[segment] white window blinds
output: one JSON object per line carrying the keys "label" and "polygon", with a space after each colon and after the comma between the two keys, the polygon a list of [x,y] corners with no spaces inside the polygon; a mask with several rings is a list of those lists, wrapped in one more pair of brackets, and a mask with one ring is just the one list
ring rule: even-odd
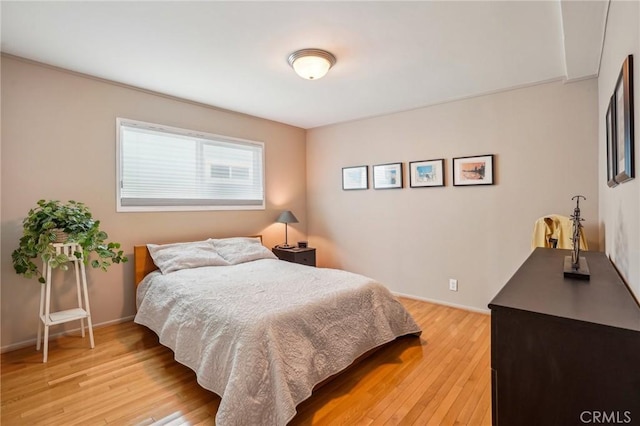
{"label": "white window blinds", "polygon": [[262,143],[237,139],[119,118],[117,122],[118,144],[118,211],[200,210],[211,209],[264,209],[264,147]]}

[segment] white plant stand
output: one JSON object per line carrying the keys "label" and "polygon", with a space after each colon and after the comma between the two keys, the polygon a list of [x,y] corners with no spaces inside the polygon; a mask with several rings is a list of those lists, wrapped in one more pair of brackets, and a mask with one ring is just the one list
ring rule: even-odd
{"label": "white plant stand", "polygon": [[64,254],[68,256],[69,260],[74,266],[76,281],[77,297],[78,307],[76,308],[55,312],[50,312],[51,300],[51,282],[52,270],[50,262],[43,262],[43,275],[45,282],[41,286],[40,309],[36,350],[40,350],[42,331],[42,327],[44,324],[44,336],[43,363],[47,363],[48,353],[49,327],[55,325],[77,320],[80,320],[82,337],[85,338],[85,332],[84,319],[87,319],[91,348],[94,349],[94,341],[88,295],[87,288],[85,267],[82,256],[77,256],[73,253],[82,253],[82,248],[79,244],[73,243],[55,243],[51,245],[55,248],[56,255]]}

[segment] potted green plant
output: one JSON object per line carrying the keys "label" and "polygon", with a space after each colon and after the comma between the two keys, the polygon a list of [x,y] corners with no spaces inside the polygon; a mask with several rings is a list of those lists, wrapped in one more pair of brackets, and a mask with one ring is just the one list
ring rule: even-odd
{"label": "potted green plant", "polygon": [[45,283],[44,277],[33,260],[39,256],[46,262],[50,262],[52,268],[67,269],[68,256],[61,254],[57,255],[51,243],[60,242],[75,242],[83,248],[82,253],[75,252],[76,257],[82,254],[85,263],[89,263],[91,253],[97,254],[97,258],[90,261],[92,267],[101,269],[106,271],[111,264],[124,262],[128,260],[120,248],[120,244],[115,242],[107,242],[108,234],[100,230],[100,221],[93,219],[92,215],[87,206],[80,202],[70,201],[63,203],[57,200],[39,200],[36,207],[29,210],[28,214],[23,221],[23,235],[20,239],[19,247],[12,253],[13,265],[16,272],[28,278],[39,276],[38,282]]}

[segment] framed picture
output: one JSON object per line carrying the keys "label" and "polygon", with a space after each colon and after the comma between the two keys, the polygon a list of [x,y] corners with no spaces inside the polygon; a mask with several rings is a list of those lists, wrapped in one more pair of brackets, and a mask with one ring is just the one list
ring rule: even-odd
{"label": "framed picture", "polygon": [[410,162],[409,166],[410,188],[444,186],[444,159],[437,159],[435,160],[430,160]]}
{"label": "framed picture", "polygon": [[612,188],[618,184],[615,178],[617,173],[617,169],[616,167],[617,163],[616,146],[614,118],[615,114],[615,97],[612,95],[606,114],[606,131],[607,165],[607,185]]}
{"label": "framed picture", "polygon": [[356,166],[352,167],[346,167],[342,169],[342,190],[359,190],[368,189],[368,166]]}
{"label": "framed picture", "polygon": [[490,185],[494,184],[494,174],[493,161],[494,155],[485,155],[481,156],[474,156],[453,158],[453,186],[482,185]]}
{"label": "framed picture", "polygon": [[616,169],[615,181],[619,184],[634,178],[634,143],[633,102],[633,83],[632,79],[633,65],[633,58],[630,54],[624,62],[616,84],[614,94],[615,102],[614,115],[615,119],[614,124],[615,128],[614,133],[615,137]]}
{"label": "framed picture", "polygon": [[373,185],[374,189],[395,189],[403,187],[403,172],[402,163],[391,163],[389,164],[373,165]]}

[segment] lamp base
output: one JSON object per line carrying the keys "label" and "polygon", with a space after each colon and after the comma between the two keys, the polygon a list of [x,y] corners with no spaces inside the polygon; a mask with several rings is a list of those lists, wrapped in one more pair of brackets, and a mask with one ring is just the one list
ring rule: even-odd
{"label": "lamp base", "polygon": [[296,247],[291,245],[284,243],[286,244],[282,244],[275,246],[278,248],[285,249],[289,249],[294,248]]}

